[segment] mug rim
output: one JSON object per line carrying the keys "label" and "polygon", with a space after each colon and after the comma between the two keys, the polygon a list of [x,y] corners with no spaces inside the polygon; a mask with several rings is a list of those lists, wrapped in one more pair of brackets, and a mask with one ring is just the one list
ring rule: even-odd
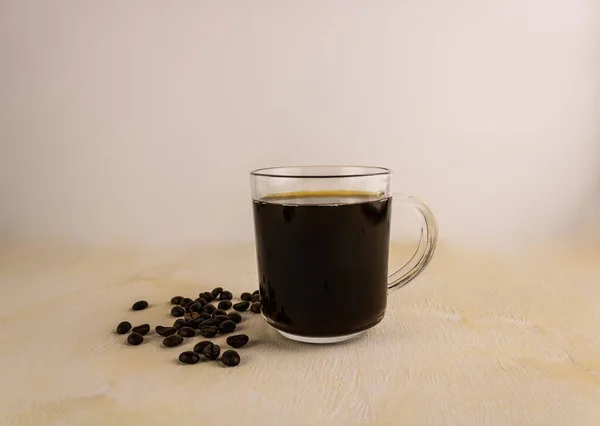
{"label": "mug rim", "polygon": [[278,178],[289,178],[302,179],[309,178],[313,179],[336,178],[352,178],[388,175],[393,174],[391,170],[385,167],[373,166],[337,165],[312,165],[310,166],[283,166],[269,167],[256,169],[250,172],[251,176]]}

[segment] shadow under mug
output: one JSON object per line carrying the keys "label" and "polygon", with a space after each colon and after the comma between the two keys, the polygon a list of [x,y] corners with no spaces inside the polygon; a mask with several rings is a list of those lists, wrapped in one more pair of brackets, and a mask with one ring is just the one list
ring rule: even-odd
{"label": "shadow under mug", "polygon": [[[303,166],[259,169],[251,172],[251,180],[257,261],[262,314],[266,321],[284,336],[294,340],[312,343],[335,343],[353,338],[379,323],[385,315],[388,294],[410,282],[427,266],[435,250],[437,239],[437,223],[429,207],[417,197],[391,193],[392,170],[379,167],[347,166]],[[392,203],[396,205],[415,209],[421,220],[421,238],[415,254],[404,266],[388,277],[388,265]]]}

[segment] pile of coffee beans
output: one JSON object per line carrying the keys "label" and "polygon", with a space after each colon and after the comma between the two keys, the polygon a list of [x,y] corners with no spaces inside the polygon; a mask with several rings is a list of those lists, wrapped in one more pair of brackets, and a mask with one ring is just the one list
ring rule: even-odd
{"label": "pile of coffee beans", "polygon": [[[181,296],[174,296],[170,301],[171,305],[170,312],[171,316],[177,318],[171,326],[165,325],[156,325],[155,330],[157,335],[163,337],[162,344],[168,348],[179,346],[187,339],[192,338],[198,335],[206,339],[213,338],[220,334],[229,334],[234,332],[243,318],[240,312],[245,312],[249,310],[253,313],[260,313],[260,297],[258,289],[252,293],[245,292],[240,295],[241,302],[233,302],[234,295],[220,286],[210,291],[201,292],[197,298],[193,299]],[[234,350],[226,350],[221,353],[221,347],[209,340],[202,340],[194,346],[193,350],[182,352],[179,356],[179,361],[184,364],[196,364],[203,358],[207,360],[217,360],[221,355],[221,362],[226,366],[230,367],[237,366],[241,359],[239,354]],[[143,324],[133,327],[129,321],[121,321],[116,328],[116,332],[121,335],[130,333],[127,337],[127,344],[135,346],[144,343],[144,336],[150,332],[151,328],[149,324]],[[226,342],[228,346],[238,349],[246,345],[249,341],[249,337],[243,333],[227,336]],[[141,300],[134,303],[131,309],[137,311],[146,309],[149,305],[147,301]],[[232,307],[233,311],[227,312]]]}

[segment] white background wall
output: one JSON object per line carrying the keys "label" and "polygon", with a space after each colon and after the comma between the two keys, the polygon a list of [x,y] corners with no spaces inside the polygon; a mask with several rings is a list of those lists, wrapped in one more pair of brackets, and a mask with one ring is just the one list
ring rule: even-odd
{"label": "white background wall", "polygon": [[572,231],[599,215],[600,183],[600,6],[597,0],[547,0],[247,1],[162,1],[0,0],[0,239],[11,241],[47,240],[89,244],[172,244],[252,239],[248,170],[262,166],[290,164],[354,163],[384,165],[396,170],[396,189],[421,195],[437,211],[443,239],[489,243],[548,237]]}

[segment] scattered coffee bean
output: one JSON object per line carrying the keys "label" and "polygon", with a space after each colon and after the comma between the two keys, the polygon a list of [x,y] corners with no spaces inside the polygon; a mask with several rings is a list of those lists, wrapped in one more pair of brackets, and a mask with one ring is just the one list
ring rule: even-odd
{"label": "scattered coffee bean", "polygon": [[211,338],[217,335],[217,334],[219,330],[216,326],[204,326],[199,329],[199,334],[202,336],[206,338]]}
{"label": "scattered coffee bean", "polygon": [[220,295],[220,300],[232,300],[233,296],[231,292],[227,291],[222,291]]}
{"label": "scattered coffee bean", "polygon": [[127,322],[128,321],[124,321],[120,323],[119,323],[116,329],[117,333],[120,334],[124,334],[128,333],[131,329],[132,327],[131,323]]}
{"label": "scattered coffee bean", "polygon": [[173,327],[168,327],[160,326],[160,325],[155,328],[156,333],[163,337],[167,337],[177,333],[177,329]]}
{"label": "scattered coffee bean", "polygon": [[218,305],[218,309],[227,310],[231,308],[232,306],[232,302],[228,300],[221,300]]}
{"label": "scattered coffee bean", "polygon": [[251,304],[250,309],[253,313],[260,313],[261,311],[260,304],[259,302],[255,302]]}
{"label": "scattered coffee bean", "polygon": [[132,328],[132,332],[138,333],[138,334],[142,335],[146,335],[150,330],[150,325],[148,324],[143,324]]}
{"label": "scattered coffee bean", "polygon": [[255,290],[252,294],[254,297],[254,295],[258,295],[259,294],[259,290]]}
{"label": "scattered coffee bean", "polygon": [[240,364],[240,357],[238,353],[236,351],[232,350],[226,350],[223,354],[221,360],[223,364],[229,367],[234,367]]}
{"label": "scattered coffee bean", "polygon": [[174,306],[171,310],[171,315],[175,317],[182,317],[185,313],[185,309],[180,306]]}
{"label": "scattered coffee bean", "polygon": [[211,294],[213,293],[207,292],[203,292],[205,293],[201,293],[199,297],[202,298],[204,298],[207,302],[211,302],[215,297]]}
{"label": "scattered coffee bean", "polygon": [[200,328],[200,324],[204,321],[199,318],[188,322],[187,326],[192,328],[194,329],[198,329]]}
{"label": "scattered coffee bean", "polygon": [[219,316],[215,316],[213,320],[214,324],[214,325],[218,325],[225,321],[229,321],[230,320],[228,316],[226,315],[217,315]]}
{"label": "scattered coffee bean", "polygon": [[141,310],[146,309],[149,305],[147,301],[146,301],[143,300],[135,302],[132,306],[132,310],[137,311]]}
{"label": "scattered coffee bean", "polygon": [[244,301],[251,301],[252,299],[252,294],[247,292],[245,292],[241,294],[240,298]]}
{"label": "scattered coffee bean", "polygon": [[182,341],[184,340],[182,336],[178,334],[174,334],[165,338],[163,341],[163,345],[167,347],[174,347],[179,345],[184,342]]}
{"label": "scattered coffee bean", "polygon": [[203,351],[203,355],[208,359],[212,360],[216,360],[218,357],[220,353],[220,347],[221,346],[210,343],[204,347]]}
{"label": "scattered coffee bean", "polygon": [[237,312],[231,312],[227,314],[227,315],[229,319],[236,323],[238,323],[242,321],[242,319],[241,315]]}
{"label": "scattered coffee bean", "polygon": [[189,322],[190,321],[195,320],[199,318],[199,314],[195,312],[191,312],[189,313],[185,313],[183,318],[187,321]]}
{"label": "scattered coffee bean", "polygon": [[171,299],[171,304],[178,305],[180,304],[183,299],[183,296],[176,296]]}
{"label": "scattered coffee bean", "polygon": [[187,321],[185,319],[179,318],[173,324],[173,328],[177,329],[176,330],[182,327],[187,325]]}
{"label": "scattered coffee bean", "polygon": [[199,313],[197,314],[203,313],[203,306],[201,303],[197,302],[193,302],[191,306],[189,308],[189,312],[190,312]]}
{"label": "scattered coffee bean", "polygon": [[200,297],[196,299],[196,302],[201,304],[201,306],[205,306],[208,302],[207,300],[201,297]]}
{"label": "scattered coffee bean", "polygon": [[196,344],[193,349],[194,352],[199,354],[203,354],[203,351],[206,346],[210,344],[214,344],[210,341],[206,340],[207,341],[202,341]]}
{"label": "scattered coffee bean", "polygon": [[226,341],[228,345],[234,348],[240,348],[244,346],[248,343],[249,339],[248,335],[242,334],[238,334],[240,335],[235,335],[227,337]]}
{"label": "scattered coffee bean", "polygon": [[179,329],[177,332],[180,336],[187,338],[194,337],[195,335],[195,330],[191,327],[187,326]]}
{"label": "scattered coffee bean", "polygon": [[249,308],[250,304],[250,302],[246,301],[242,301],[244,302],[240,302],[233,305],[233,309],[241,312],[245,311]]}
{"label": "scattered coffee bean", "polygon": [[222,309],[217,309],[212,313],[213,317],[222,316],[226,316],[227,314],[228,313],[224,310]]}
{"label": "scattered coffee bean", "polygon": [[220,323],[216,321],[212,318],[211,318],[209,319],[208,319],[199,324],[199,328],[205,327],[208,326],[215,326],[219,324]]}
{"label": "scattered coffee bean", "polygon": [[188,302],[184,307],[185,311],[187,312],[191,312],[190,308],[196,303],[198,302],[192,301]]}
{"label": "scattered coffee bean", "polygon": [[207,312],[200,314],[199,319],[203,321],[212,318],[212,315],[209,313],[205,313]]}
{"label": "scattered coffee bean", "polygon": [[210,304],[205,305],[204,308],[204,312],[211,314],[216,310],[215,306],[209,303]]}
{"label": "scattered coffee bean", "polygon": [[214,298],[217,298],[223,290],[223,288],[221,287],[217,287],[211,291],[211,295],[212,294]]}
{"label": "scattered coffee bean", "polygon": [[179,305],[183,307],[184,307],[189,303],[193,301],[192,299],[186,297],[182,299],[180,304]]}
{"label": "scattered coffee bean", "polygon": [[132,332],[127,338],[127,342],[131,345],[140,345],[143,341],[144,340],[142,335],[138,333]]}
{"label": "scattered coffee bean", "polygon": [[179,355],[179,361],[185,364],[195,364],[199,362],[200,360],[200,356],[196,353],[192,351],[185,351]]}
{"label": "scattered coffee bean", "polygon": [[219,332],[224,334],[232,332],[236,329],[236,323],[231,320],[221,322],[218,327],[219,331]]}
{"label": "scattered coffee bean", "polygon": [[260,300],[260,295],[258,294],[254,295],[253,294],[251,301],[254,302],[259,302]]}

